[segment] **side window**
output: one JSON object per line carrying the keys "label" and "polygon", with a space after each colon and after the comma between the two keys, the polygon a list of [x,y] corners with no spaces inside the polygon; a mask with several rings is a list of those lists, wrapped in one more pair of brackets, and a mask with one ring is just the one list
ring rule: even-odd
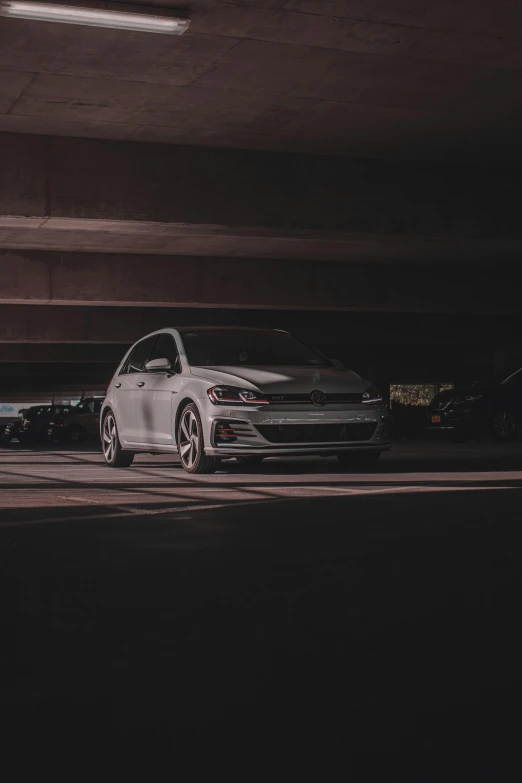
{"label": "side window", "polygon": [[94,413],[98,414],[101,410],[103,402],[103,400],[96,400],[94,403]]}
{"label": "side window", "polygon": [[162,333],[157,336],[152,352],[149,357],[149,360],[161,358],[166,358],[170,361],[172,369],[176,372],[180,372],[180,366],[178,353],[175,341],[172,335],[166,333]]}
{"label": "side window", "polygon": [[153,336],[140,341],[134,348],[128,358],[121,373],[139,373],[143,371],[144,365],[148,358],[155,339],[155,337]]}

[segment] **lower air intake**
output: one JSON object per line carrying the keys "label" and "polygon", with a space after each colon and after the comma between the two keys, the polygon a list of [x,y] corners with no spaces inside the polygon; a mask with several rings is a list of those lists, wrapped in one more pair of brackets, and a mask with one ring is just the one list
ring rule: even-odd
{"label": "lower air intake", "polygon": [[283,425],[258,425],[257,429],[264,438],[271,443],[283,444],[306,443],[328,443],[366,441],[371,439],[376,429],[376,423],[372,422],[364,423],[335,424]]}

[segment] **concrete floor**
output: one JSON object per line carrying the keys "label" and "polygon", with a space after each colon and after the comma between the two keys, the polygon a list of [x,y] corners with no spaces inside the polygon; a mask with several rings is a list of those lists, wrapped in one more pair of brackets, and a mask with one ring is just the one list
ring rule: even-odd
{"label": "concrete floor", "polygon": [[347,473],[333,460],[268,461],[252,473],[228,462],[228,471],[201,478],[186,476],[173,458],[142,456],[131,469],[108,470],[92,447],[28,450],[19,444],[0,449],[0,559],[3,576],[1,657],[8,746],[15,751],[9,779],[28,780],[48,766],[76,780],[82,771],[88,779],[205,781],[219,776],[248,781],[354,780],[363,781],[519,780],[522,769],[518,732],[522,723],[520,664],[522,447],[481,444],[402,443],[384,457],[376,473]]}

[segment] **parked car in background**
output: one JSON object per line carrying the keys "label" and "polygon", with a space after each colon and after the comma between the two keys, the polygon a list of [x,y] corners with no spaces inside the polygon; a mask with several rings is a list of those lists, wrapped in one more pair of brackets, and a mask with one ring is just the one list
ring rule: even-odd
{"label": "parked car in background", "polygon": [[83,398],[76,406],[69,406],[61,412],[57,411],[56,416],[48,423],[47,433],[49,440],[56,441],[81,442],[92,436],[99,436],[99,418],[104,397]]}
{"label": "parked car in background", "polygon": [[51,404],[47,405],[32,406],[24,411],[21,421],[21,425],[19,433],[19,440],[23,441],[44,440],[48,440],[48,427],[50,422],[57,416],[62,416],[70,406],[66,405],[57,405]]}
{"label": "parked car in background", "polygon": [[10,421],[5,426],[2,433],[2,442],[6,443],[10,443],[14,439],[20,440],[20,433],[22,425],[22,418],[20,417]]}
{"label": "parked car in background", "polygon": [[522,367],[514,372],[500,374],[487,381],[476,383],[470,386],[441,392],[435,396],[428,410],[428,429],[432,431],[446,431],[459,440],[478,434],[488,432],[499,440],[512,441],[519,439],[522,435]]}
{"label": "parked car in background", "polygon": [[103,405],[101,419],[102,447],[107,464],[114,467],[128,467],[137,452],[179,453],[182,466],[188,473],[210,473],[217,469],[221,459],[235,457],[245,464],[256,464],[266,457],[282,455],[329,454],[350,465],[369,467],[376,464],[382,452],[390,447],[390,419],[385,400],[371,382],[344,368],[287,332],[263,329],[195,327],[163,330],[147,336],[132,347],[116,370]]}

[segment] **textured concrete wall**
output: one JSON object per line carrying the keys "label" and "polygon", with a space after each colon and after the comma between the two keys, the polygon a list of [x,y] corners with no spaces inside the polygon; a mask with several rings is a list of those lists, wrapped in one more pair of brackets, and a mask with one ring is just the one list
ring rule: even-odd
{"label": "textured concrete wall", "polygon": [[43,251],[0,251],[0,303],[111,305],[147,306],[332,309],[410,312],[515,313],[521,310],[516,268],[483,266],[470,268],[449,265],[428,267],[411,264],[349,264],[345,263],[293,261],[191,258],[109,254],[55,253]]}
{"label": "textured concrete wall", "polygon": [[82,306],[24,305],[5,305],[0,305],[0,362],[29,361],[111,361],[120,356],[125,347],[146,333],[168,326],[219,325],[279,328],[294,331],[310,342],[332,345],[371,346],[403,346],[416,355],[419,347],[429,350],[432,346],[485,346],[489,349],[499,345],[511,343],[522,350],[522,315],[485,315],[463,318],[457,314],[399,313],[288,310],[284,311],[257,309],[250,310]]}
{"label": "textured concrete wall", "polygon": [[363,232],[428,234],[434,236],[521,237],[522,233],[517,202],[512,197],[518,186],[511,171],[425,164],[411,164],[324,157],[81,139],[0,134],[0,215],[172,222],[211,225],[269,227],[283,229],[316,229]]}

